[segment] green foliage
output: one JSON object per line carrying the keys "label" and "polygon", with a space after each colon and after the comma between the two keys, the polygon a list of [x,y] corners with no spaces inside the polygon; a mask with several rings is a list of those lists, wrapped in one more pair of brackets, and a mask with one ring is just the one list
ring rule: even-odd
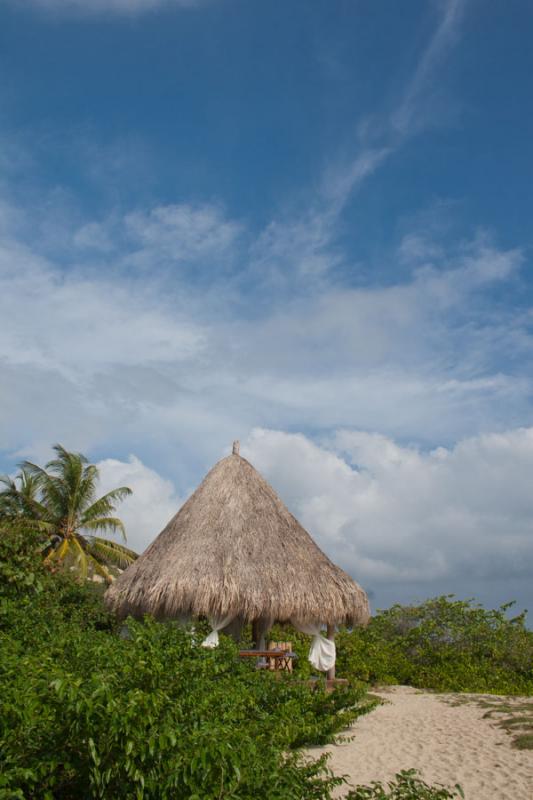
{"label": "green foliage", "polygon": [[[194,630],[152,621],[128,622],[127,632],[119,631],[115,621],[104,609],[98,587],[74,581],[68,574],[51,575],[39,556],[39,533],[22,522],[0,524],[0,799],[67,800],[99,798],[157,800],[232,798],[250,800],[263,796],[273,800],[328,800],[344,780],[331,775],[324,757],[312,762],[300,755],[298,747],[325,743],[371,707],[359,683],[328,694],[321,681],[311,690],[305,680],[309,637],[281,628],[273,633],[279,640],[291,640],[301,659],[293,678],[255,670],[253,664],[238,659],[235,645],[223,636],[218,650],[207,650],[197,646],[204,634],[201,623]],[[459,791],[427,786],[411,771],[384,787],[379,784],[355,789],[347,796],[352,800],[452,800]],[[384,628],[395,633],[388,645],[411,633],[408,663],[426,652],[414,635],[411,614],[404,623],[397,606]],[[346,667],[357,652],[351,633],[339,634],[339,660]],[[523,621],[504,621],[497,615],[496,635],[500,625],[523,631]],[[516,746],[530,747],[530,734],[523,733]],[[442,598],[435,602],[456,605]]]}
{"label": "green foliage", "polygon": [[95,629],[112,630],[115,626],[115,620],[104,608],[101,597],[101,588],[91,583],[80,584],[67,574],[52,575],[43,563],[40,553],[40,535],[24,522],[5,522],[0,522],[0,637],[4,631],[15,637],[21,645],[31,648],[34,641],[40,641],[66,622],[74,624],[82,631]]}
{"label": "green foliage", "polygon": [[[128,621],[127,632],[120,635],[91,585],[77,583],[67,575],[50,575],[40,562],[31,539],[17,532],[0,537],[2,556],[15,578],[0,585],[0,798],[66,799],[83,798],[199,798],[255,798],[263,796],[273,800],[330,798],[332,788],[343,782],[329,773],[324,757],[312,763],[296,751],[302,745],[327,742],[369,706],[362,703],[363,689],[348,689],[328,695],[322,685],[313,690],[295,677],[284,680],[269,672],[257,672],[251,664],[238,659],[235,645],[224,636],[216,651],[198,647],[203,632],[168,624]],[[31,572],[36,576],[29,584],[23,577]]]}
{"label": "green foliage", "polygon": [[136,554],[125,546],[96,536],[97,531],[120,532],[126,539],[123,523],[114,515],[116,504],[132,493],[128,487],[117,488],[96,500],[96,488],[99,470],[81,454],[69,452],[60,445],[55,445],[56,457],[43,468],[30,462],[24,462],[18,475],[13,479],[7,476],[0,477],[0,482],[4,487],[0,494],[0,521],[31,525],[33,531],[40,536],[41,548],[46,562],[52,568],[67,567],[75,570],[82,579],[95,574],[109,583],[113,578],[113,568],[125,568],[136,559]]}
{"label": "green foliage", "polygon": [[485,699],[469,700],[488,710],[482,715],[495,721],[499,726],[512,736],[512,744],[519,749],[533,749],[533,701],[512,701],[495,698],[490,701]]}
{"label": "green foliage", "polygon": [[269,634],[269,639],[273,641],[290,641],[293,652],[297,654],[297,658],[293,663],[293,669],[300,679],[307,679],[316,673],[308,660],[308,655],[312,637],[296,630],[290,625],[282,625],[276,624],[272,628]]}
{"label": "green foliage", "polygon": [[393,781],[388,782],[385,787],[382,782],[374,782],[369,786],[358,787],[347,795],[346,800],[452,800],[456,798],[464,798],[464,794],[459,784],[451,789],[440,785],[430,786],[419,778],[416,771],[412,769],[400,772]]}
{"label": "green foliage", "polygon": [[43,570],[42,561],[39,555],[40,547],[40,534],[23,521],[8,522],[0,520],[0,598],[7,596],[23,595],[40,591],[42,587]]}
{"label": "green foliage", "polygon": [[19,473],[14,480],[9,476],[0,476],[0,484],[4,487],[0,493],[0,514],[5,518],[28,518],[39,521],[46,511],[38,501],[39,489],[37,479],[22,466]]}
{"label": "green foliage", "polygon": [[396,606],[376,614],[365,629],[343,630],[337,635],[337,674],[375,683],[397,683],[443,691],[533,695],[533,633],[525,627],[525,613],[509,619],[507,613],[512,603],[495,610],[487,610],[469,601],[454,600],[452,595],[435,598],[416,606]]}
{"label": "green foliage", "polygon": [[533,750],[533,734],[521,734],[514,739],[513,744],[517,749],[523,750],[527,749],[529,750]]}

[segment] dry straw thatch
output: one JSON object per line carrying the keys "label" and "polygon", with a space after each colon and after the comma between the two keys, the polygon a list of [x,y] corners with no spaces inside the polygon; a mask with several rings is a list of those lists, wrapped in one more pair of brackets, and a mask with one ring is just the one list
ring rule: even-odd
{"label": "dry straw thatch", "polygon": [[235,442],[233,454],[219,461],[211,470],[198,488],[142,555],[122,573],[106,593],[106,603],[122,617],[150,613],[157,618],[176,618],[184,615],[220,617],[235,615],[249,621],[265,618],[273,620],[348,624],[365,623],[369,615],[368,600],[365,592],[341,569],[332,563],[290,512],[269,485],[246,459],[240,456]]}

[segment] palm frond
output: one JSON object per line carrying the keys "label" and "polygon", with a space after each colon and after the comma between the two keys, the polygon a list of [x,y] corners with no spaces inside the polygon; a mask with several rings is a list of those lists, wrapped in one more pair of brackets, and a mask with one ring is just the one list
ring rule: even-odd
{"label": "palm frond", "polygon": [[120,544],[98,537],[91,537],[89,540],[89,550],[90,554],[101,562],[112,564],[122,568],[126,568],[138,558],[138,554]]}
{"label": "palm frond", "polygon": [[88,522],[98,517],[106,516],[115,510],[116,504],[132,494],[130,487],[118,487],[104,495],[94,502],[90,507],[85,509],[82,518],[82,524],[84,525]]}
{"label": "palm frond", "polygon": [[8,475],[0,475],[0,482],[6,486],[6,488],[0,492],[1,495],[7,491],[11,492],[12,491],[18,491],[18,488],[14,480]]}
{"label": "palm frond", "polygon": [[96,491],[96,485],[99,475],[97,467],[91,464],[84,467],[78,491],[79,498],[78,505],[78,509],[80,513],[84,512],[94,502]]}
{"label": "palm frond", "polygon": [[69,550],[69,540],[65,538],[62,539],[60,544],[56,547],[48,554],[44,560],[44,563],[50,563],[53,561],[58,561],[62,562],[67,555]]}
{"label": "palm frond", "polygon": [[28,461],[23,461],[20,467],[33,478],[40,491],[41,497],[41,502],[45,505],[50,513],[57,517],[65,515],[68,507],[68,488],[65,483],[59,477],[49,474],[46,470],[39,466]]}
{"label": "palm frond", "polygon": [[67,451],[61,444],[54,444],[53,449],[57,454],[57,458],[50,461],[46,464],[46,469],[49,470],[56,471],[56,469],[60,475],[71,463],[73,458],[82,464],[89,464],[88,459],[81,453]]}
{"label": "palm frond", "polygon": [[47,563],[68,561],[75,566],[82,578],[86,578],[91,567],[109,582],[113,577],[103,562],[126,565],[136,558],[136,554],[125,548],[92,535],[90,544],[82,534],[82,530],[119,532],[126,539],[125,529],[121,520],[113,515],[116,505],[132,492],[128,487],[119,487],[95,500],[98,469],[81,454],[67,451],[61,444],[55,444],[54,449],[56,456],[43,467],[28,461],[22,462],[20,475],[14,480],[7,476],[0,481],[7,488],[0,492],[0,517],[14,512],[36,520],[38,526],[49,538],[42,555]]}
{"label": "palm frond", "polygon": [[56,527],[54,523],[50,521],[41,519],[27,518],[27,524],[33,529],[48,535],[53,534],[55,531]]}
{"label": "palm frond", "polygon": [[109,571],[105,565],[93,556],[89,556],[91,561],[91,565],[96,573],[101,575],[109,584],[113,582],[114,576]]}
{"label": "palm frond", "polygon": [[127,539],[124,525],[119,518],[109,517],[105,517],[95,518],[83,524],[84,529],[95,531],[100,530],[100,531],[119,532],[125,542]]}
{"label": "palm frond", "polygon": [[75,561],[75,565],[76,569],[79,573],[82,580],[86,580],[88,572],[89,560],[88,556],[84,549],[78,540],[78,537],[74,536],[73,539],[78,554]]}
{"label": "palm frond", "polygon": [[48,474],[44,468],[37,465],[32,462],[26,460],[20,463],[21,472],[25,474],[34,478],[38,483],[42,480],[47,478]]}
{"label": "palm frond", "polygon": [[2,475],[0,478],[0,483],[6,487],[0,490],[0,516],[7,517],[17,516],[20,512],[21,500],[20,494],[16,483],[9,475]]}
{"label": "palm frond", "polygon": [[47,517],[47,510],[40,502],[38,481],[23,468],[14,479],[6,475],[0,476],[0,481],[5,487],[0,493],[0,514],[5,517],[21,517],[37,522],[43,520]]}
{"label": "palm frond", "polygon": [[51,480],[55,482],[56,487],[60,487],[62,496],[62,514],[67,520],[68,529],[74,529],[77,516],[92,499],[91,487],[88,492],[81,490],[87,463],[87,459],[80,454],[68,452],[60,445],[56,445],[54,448],[58,454],[58,458],[48,462],[46,466],[47,474]]}

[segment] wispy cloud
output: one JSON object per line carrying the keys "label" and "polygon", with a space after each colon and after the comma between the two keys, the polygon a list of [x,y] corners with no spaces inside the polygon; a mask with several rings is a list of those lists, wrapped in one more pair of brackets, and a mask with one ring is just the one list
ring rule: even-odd
{"label": "wispy cloud", "polygon": [[27,8],[28,4],[45,11],[58,12],[74,12],[85,15],[110,14],[134,15],[166,7],[192,8],[205,4],[206,0],[8,0],[14,5]]}
{"label": "wispy cloud", "polygon": [[[176,277],[212,281],[211,273],[220,274],[233,265],[243,243],[245,231],[243,225],[237,220],[229,219],[221,207],[213,204],[196,205],[182,203],[155,206],[151,208],[120,213],[116,210],[100,222],[86,221],[77,227],[64,242],[72,258],[81,263],[85,263],[100,259],[100,263],[112,263],[115,273],[121,266],[129,277],[156,270],[160,278],[166,273]],[[200,269],[201,265],[207,270],[205,276]]]}
{"label": "wispy cloud", "polygon": [[412,75],[401,92],[397,103],[390,112],[378,111],[371,117],[362,122],[359,129],[358,154],[352,159],[345,160],[326,172],[324,182],[324,197],[340,213],[353,192],[411,137],[424,129],[429,122],[425,107],[433,83],[437,77],[437,72],[452,48],[460,38],[460,26],[468,0],[445,0],[440,4],[439,19],[435,30],[422,52]]}
{"label": "wispy cloud", "polygon": [[[324,275],[315,283],[313,270],[323,271],[322,258],[344,256],[329,227],[313,226],[313,239],[297,227],[286,228],[283,241],[274,224],[257,236],[215,206],[168,205],[112,215],[108,221],[88,220],[63,233],[62,240],[71,242],[69,262],[41,254],[39,239],[26,244],[24,214],[6,205],[0,263],[0,311],[6,332],[0,340],[4,406],[11,410],[0,419],[0,431],[8,447],[29,448],[63,437],[62,430],[92,447],[102,440],[146,443],[152,438],[193,444],[199,436],[206,455],[216,453],[225,440],[258,424],[269,427],[315,429],[358,425],[399,437],[428,442],[447,442],[472,430],[503,428],[514,418],[529,419],[531,382],[523,365],[533,363],[533,343],[526,311],[497,310],[485,299],[495,286],[512,287],[524,259],[519,250],[499,250],[485,235],[452,247],[421,238],[419,231],[407,236],[391,259],[402,258],[407,277],[385,286],[343,287]],[[266,272],[302,271],[302,284],[310,284],[307,293],[282,292],[268,298],[262,284],[247,285],[248,263],[262,263]],[[42,403],[49,408],[43,416],[31,409]]]}
{"label": "wispy cloud", "polygon": [[[169,359],[176,363],[196,356],[203,347],[202,329],[184,317],[184,298],[180,309],[174,304],[170,309],[156,292],[145,284],[141,286],[104,276],[95,279],[74,271],[67,274],[20,244],[5,242],[0,247],[0,313],[5,329],[0,350],[4,364],[26,366],[57,371],[69,380],[113,364],[129,365],[154,363]],[[131,346],[133,333],[137,344]]]}
{"label": "wispy cloud", "polygon": [[438,69],[460,36],[460,26],[467,0],[451,0],[439,5],[439,19],[435,30],[422,52],[412,75],[401,92],[392,111],[380,110],[360,124],[358,139],[352,150],[356,154],[337,161],[332,160],[322,173],[318,191],[310,194],[305,212],[286,215],[271,222],[256,244],[251,263],[255,276],[274,285],[289,286],[295,282],[320,283],[326,273],[343,261],[334,245],[337,236],[340,219],[354,193],[412,137],[423,130],[430,120],[425,107],[432,83],[436,81]]}
{"label": "wispy cloud", "polygon": [[[460,37],[460,26],[464,13],[467,0],[444,0],[440,4],[443,10],[440,21],[436,30],[422,54],[412,77],[405,89],[401,101],[390,117],[391,129],[399,133],[401,137],[407,136],[423,127],[427,121],[420,106],[424,104],[424,96],[430,86],[436,71]],[[422,120],[416,118],[422,116]]]}

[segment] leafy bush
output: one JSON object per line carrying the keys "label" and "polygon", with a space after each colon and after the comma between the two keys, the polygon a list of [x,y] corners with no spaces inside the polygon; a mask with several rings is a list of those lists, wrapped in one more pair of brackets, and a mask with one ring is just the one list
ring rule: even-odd
{"label": "leafy bush", "polygon": [[465,798],[462,789],[457,785],[451,789],[439,785],[435,786],[428,785],[417,776],[416,770],[406,770],[396,775],[396,779],[385,786],[380,782],[374,782],[369,786],[361,786],[348,794],[346,800],[452,800],[456,798]]}
{"label": "leafy bush", "polygon": [[311,636],[299,632],[290,625],[283,625],[277,624],[272,627],[268,637],[272,641],[290,641],[294,653],[298,656],[293,662],[293,669],[300,679],[307,679],[316,674],[316,672],[308,660],[308,655],[312,638]]}
{"label": "leafy bush", "polygon": [[[525,612],[509,619],[508,612],[513,604],[509,603],[496,610],[487,610],[471,601],[456,600],[450,595],[435,598],[415,606],[396,605],[375,615],[366,628],[343,629],[337,633],[337,676],[375,684],[405,684],[442,691],[533,695],[533,632],[525,627]],[[309,677],[313,670],[307,659],[311,638],[294,630],[291,626],[275,626],[270,637],[275,640],[290,640],[298,656],[294,671],[303,678]]]}
{"label": "leafy bush", "polygon": [[38,554],[39,550],[40,535],[23,521],[13,522],[8,522],[0,520],[0,598],[8,597],[29,595],[42,589],[42,577],[46,574]]}
{"label": "leafy bush", "polygon": [[[323,763],[304,768],[298,756],[289,754],[292,747],[310,742],[325,740],[355,715],[346,709],[337,715],[339,701],[320,692],[313,693],[302,685],[278,683],[272,675],[256,673],[249,665],[238,662],[233,644],[225,639],[217,651],[199,649],[189,632],[147,620],[144,624],[129,621],[129,638],[123,639],[102,631],[85,632],[70,624],[43,643],[22,649],[19,638],[2,637],[0,720],[4,780],[33,797],[184,797],[213,798],[221,796],[252,797],[268,791],[270,797],[326,797],[331,780],[322,781]],[[354,703],[353,695],[345,702]]]}
{"label": "leafy bush", "polygon": [[1,522],[0,527],[0,630],[17,631],[17,639],[24,640],[27,635],[32,640],[39,640],[45,632],[50,633],[56,626],[68,621],[74,623],[82,630],[102,629],[111,630],[116,624],[114,619],[105,609],[102,602],[102,587],[97,584],[74,580],[72,576],[64,573],[52,574],[41,559],[40,534],[23,522],[11,523]]}
{"label": "leafy bush", "polygon": [[487,610],[471,601],[456,600],[449,595],[429,600],[417,606],[396,605],[387,610],[378,612],[366,628],[339,632],[337,639],[337,674],[375,683],[398,683],[444,691],[460,691],[505,694],[533,694],[533,633],[526,628],[524,613],[509,619],[507,613],[512,603],[495,610]]}
{"label": "leafy bush", "polygon": [[[85,798],[245,798],[329,798],[332,787],[343,783],[328,772],[324,758],[310,763],[295,750],[302,745],[326,742],[365,709],[362,689],[351,688],[329,694],[320,686],[313,690],[296,678],[281,681],[274,674],[257,672],[250,663],[239,660],[235,645],[224,637],[217,651],[197,646],[201,633],[168,624],[129,621],[127,635],[119,636],[96,591],[66,576],[50,575],[41,564],[30,536],[1,534],[2,576],[11,576],[0,588],[0,798],[64,799]],[[24,577],[26,570],[35,576],[29,583]]]}
{"label": "leafy bush", "polygon": [[[250,663],[238,659],[235,645],[224,637],[218,650],[201,649],[202,626],[188,630],[169,624],[129,621],[127,635],[119,635],[116,622],[103,608],[99,586],[78,583],[70,575],[51,575],[40,561],[38,542],[29,528],[0,526],[0,800],[74,800],[80,798],[142,798],[146,800],[268,797],[272,800],[327,800],[344,779],[332,776],[324,757],[313,762],[300,756],[298,748],[310,744],[324,744],[370,706],[363,701],[364,688],[354,680],[349,687],[327,694],[321,682],[312,691],[303,679],[311,672],[306,658],[310,638],[292,631],[274,631],[277,639],[290,639],[300,658],[293,679],[255,670]],[[338,634],[339,673],[355,677],[432,683],[452,689],[462,676],[464,688],[473,688],[464,677],[464,665],[480,653],[482,666],[470,681],[488,680],[529,681],[519,648],[531,645],[521,617],[506,621],[504,611],[488,612],[442,598],[414,609],[394,608],[377,616],[366,629]],[[412,773],[404,773],[386,788],[378,784],[351,791],[350,800],[446,800],[456,795],[441,787],[427,787]],[[454,667],[450,654],[454,648],[461,665]],[[489,658],[496,658],[496,672],[489,672]]]}

